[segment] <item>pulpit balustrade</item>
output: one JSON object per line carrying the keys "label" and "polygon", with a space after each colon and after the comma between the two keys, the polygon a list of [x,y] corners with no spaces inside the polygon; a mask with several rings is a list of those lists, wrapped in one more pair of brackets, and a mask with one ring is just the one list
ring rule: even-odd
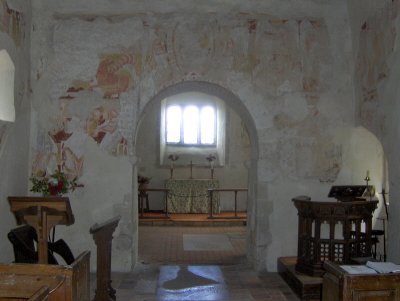
{"label": "pulpit balustrade", "polygon": [[377,206],[378,201],[367,201],[363,200],[348,202],[313,202],[309,197],[301,196],[292,199],[298,211],[298,246],[296,270],[303,273],[314,276],[319,276],[324,273],[323,266],[324,261],[328,260],[340,264],[350,264],[354,258],[367,257],[371,257],[371,252],[372,240],[371,236],[372,226],[372,215]]}

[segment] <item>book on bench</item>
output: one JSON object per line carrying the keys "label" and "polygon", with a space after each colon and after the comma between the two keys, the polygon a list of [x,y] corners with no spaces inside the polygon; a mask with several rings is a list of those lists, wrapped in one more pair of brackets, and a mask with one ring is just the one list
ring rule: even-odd
{"label": "book on bench", "polygon": [[368,262],[364,265],[341,265],[340,267],[348,273],[351,274],[367,274],[396,273],[400,273],[400,265],[395,264],[391,262],[380,262],[366,261]]}
{"label": "book on bench", "polygon": [[390,262],[379,262],[367,261],[366,266],[374,270],[379,273],[400,273],[400,265]]}

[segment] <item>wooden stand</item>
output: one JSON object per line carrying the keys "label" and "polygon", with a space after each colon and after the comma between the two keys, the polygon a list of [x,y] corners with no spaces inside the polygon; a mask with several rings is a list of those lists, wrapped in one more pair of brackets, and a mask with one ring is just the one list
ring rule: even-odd
{"label": "wooden stand", "polygon": [[45,196],[47,197],[8,197],[11,211],[14,213],[18,224],[29,224],[36,229],[38,240],[38,263],[44,264],[48,264],[48,236],[52,227],[56,225],[70,225],[74,223],[74,217],[71,210],[69,199],[64,197]]}
{"label": "wooden stand", "polygon": [[[362,257],[366,258],[371,257],[372,241],[372,216],[373,212],[377,206],[378,201],[321,202],[312,202],[309,197],[302,196],[293,199],[294,204],[298,211],[299,222],[298,225],[298,249],[296,270],[303,273],[313,276],[321,276],[325,272],[323,268],[323,262],[326,260],[342,264],[349,264],[353,262],[353,258],[358,258]],[[322,230],[322,225],[326,226],[325,234]]]}
{"label": "wooden stand", "polygon": [[116,301],[116,291],[111,285],[111,257],[112,235],[118,225],[120,219],[120,215],[101,224],[95,224],[90,228],[90,232],[93,236],[97,249],[97,286],[94,301]]}
{"label": "wooden stand", "polygon": [[[27,299],[24,296],[40,298],[47,291],[41,287],[47,286],[49,292],[48,301],[89,301],[90,295],[90,252],[86,251],[81,254],[72,264],[66,266],[54,265],[48,265],[48,246],[47,239],[51,228],[58,224],[69,225],[74,224],[74,217],[71,210],[69,199],[65,197],[52,197],[8,197],[10,207],[16,218],[18,224],[28,224],[36,229],[38,240],[38,250],[39,264],[0,264],[0,296],[6,298],[14,298],[13,300]],[[5,281],[5,287],[1,286],[2,281]],[[13,283],[13,288],[6,286]]]}

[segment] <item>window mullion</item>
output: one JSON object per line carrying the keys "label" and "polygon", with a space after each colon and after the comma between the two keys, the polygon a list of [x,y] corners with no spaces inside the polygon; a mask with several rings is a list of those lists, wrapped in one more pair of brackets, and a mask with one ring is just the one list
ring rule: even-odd
{"label": "window mullion", "polygon": [[197,143],[198,145],[202,145],[201,140],[201,121],[202,123],[201,116],[201,108],[202,107],[198,106],[198,128],[197,133],[198,131],[197,139]]}
{"label": "window mullion", "polygon": [[182,105],[180,105],[181,109],[181,113],[180,128],[180,142],[179,142],[180,144],[184,144],[184,108],[186,108]]}

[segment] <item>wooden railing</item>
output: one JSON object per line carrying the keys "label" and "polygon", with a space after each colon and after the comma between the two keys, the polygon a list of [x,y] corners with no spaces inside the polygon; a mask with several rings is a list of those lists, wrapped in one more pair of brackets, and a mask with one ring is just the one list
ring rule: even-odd
{"label": "wooden railing", "polygon": [[213,205],[213,196],[214,192],[234,192],[234,216],[230,218],[239,218],[237,214],[237,196],[238,192],[246,192],[249,190],[246,188],[227,188],[221,189],[217,188],[219,189],[208,189],[209,199],[209,209],[210,207],[209,213],[209,217],[210,219],[215,218],[217,217],[213,216],[213,209],[212,211]]}
{"label": "wooden railing", "polygon": [[[140,218],[144,218],[144,206],[143,202],[146,202],[148,208],[149,203],[148,192],[161,192],[165,193],[164,203],[165,213],[165,217],[169,217],[168,204],[168,194],[170,190],[166,188],[140,188],[138,191],[139,212]],[[237,211],[237,196],[239,192],[246,192],[249,190],[246,188],[211,188],[207,189],[209,201],[209,218],[218,218],[213,215],[212,209],[213,207],[213,196],[214,192],[234,192],[234,214],[231,218],[239,218]]]}
{"label": "wooden railing", "polygon": [[165,207],[165,217],[168,217],[168,203],[167,199],[168,197],[169,189],[163,188],[141,188],[138,190],[138,194],[139,210],[140,218],[144,217],[143,212],[144,214],[144,210],[143,201],[146,201],[147,206],[147,210],[149,206],[148,192],[164,192],[165,194],[164,203]]}

